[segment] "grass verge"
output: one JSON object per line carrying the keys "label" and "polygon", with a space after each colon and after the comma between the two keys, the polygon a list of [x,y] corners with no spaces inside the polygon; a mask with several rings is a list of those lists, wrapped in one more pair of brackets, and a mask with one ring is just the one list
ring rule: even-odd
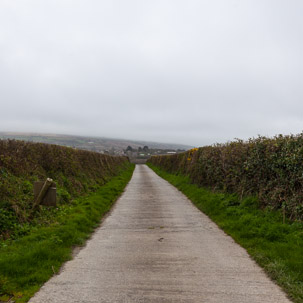
{"label": "grass verge", "polygon": [[241,200],[235,195],[223,193],[216,193],[204,188],[201,188],[191,183],[187,176],[170,174],[153,165],[148,164],[158,175],[166,180],[176,187],[182,192],[202,211],[211,218],[214,222],[228,234],[234,238],[236,242],[246,249],[252,257],[267,273],[277,284],[281,286],[288,295],[294,302],[303,303],[303,222],[291,222],[287,221],[283,224],[283,217],[281,213],[270,209],[261,210],[257,199],[253,197],[246,197]]}
{"label": "grass verge", "polygon": [[87,196],[76,199],[71,207],[63,209],[65,210],[58,213],[57,220],[49,226],[35,229],[28,235],[18,239],[6,246],[4,244],[0,249],[0,302],[5,302],[12,300],[17,303],[22,302],[27,302],[32,295],[55,273],[57,273],[64,262],[70,259],[73,247],[83,245],[85,241],[96,227],[99,225],[101,217],[108,212],[113,204],[122,192],[131,178],[134,169],[134,165],[130,164],[127,169],[123,170],[120,175],[114,177],[107,183],[101,187],[95,192]]}

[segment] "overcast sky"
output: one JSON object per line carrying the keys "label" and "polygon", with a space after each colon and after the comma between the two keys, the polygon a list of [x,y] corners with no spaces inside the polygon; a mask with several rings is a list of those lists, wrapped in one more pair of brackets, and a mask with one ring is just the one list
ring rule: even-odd
{"label": "overcast sky", "polygon": [[303,0],[126,0],[0,0],[0,131],[26,131],[86,135],[182,143],[196,146],[261,135],[300,133],[303,128]]}

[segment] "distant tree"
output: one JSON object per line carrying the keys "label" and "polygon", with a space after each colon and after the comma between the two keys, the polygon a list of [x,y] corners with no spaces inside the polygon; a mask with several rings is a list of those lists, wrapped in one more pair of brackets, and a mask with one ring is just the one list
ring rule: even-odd
{"label": "distant tree", "polygon": [[139,147],[138,150],[139,152],[142,151],[142,147]]}
{"label": "distant tree", "polygon": [[126,150],[127,151],[133,151],[133,148],[130,146],[128,146]]}
{"label": "distant tree", "polygon": [[148,146],[144,146],[143,149],[144,151],[148,151],[149,150]]}

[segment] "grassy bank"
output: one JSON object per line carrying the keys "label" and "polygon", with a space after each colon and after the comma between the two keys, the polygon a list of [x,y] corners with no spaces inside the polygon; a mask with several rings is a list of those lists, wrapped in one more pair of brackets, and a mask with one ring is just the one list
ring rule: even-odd
{"label": "grassy bank", "polygon": [[124,168],[118,176],[114,177],[104,185],[100,186],[95,193],[74,200],[73,203],[59,207],[52,223],[48,226],[38,226],[27,235],[11,242],[3,241],[0,250],[0,300],[5,302],[13,297],[14,302],[26,302],[52,275],[58,271],[63,263],[71,258],[72,248],[78,245],[82,245],[92,232],[99,224],[101,218],[111,207],[121,193],[132,176],[134,165],[130,164],[125,164]]}
{"label": "grassy bank", "polygon": [[27,234],[33,226],[48,224],[53,215],[52,210],[44,208],[36,211],[34,215],[32,211],[34,198],[33,189],[33,183],[39,180],[43,181],[48,177],[53,179],[57,185],[57,196],[58,206],[68,206],[71,200],[85,194],[92,192],[97,188],[107,183],[113,177],[117,175],[124,165],[128,165],[129,161],[127,157],[114,157],[103,154],[54,145],[8,140],[0,140],[0,239],[15,239]]}
{"label": "grassy bank", "polygon": [[274,211],[271,209],[260,209],[260,203],[257,198],[249,197],[241,199],[236,195],[214,192],[193,184],[189,177],[182,175],[177,175],[168,173],[151,164],[148,164],[157,174],[168,181],[182,192],[202,211],[206,214],[224,230],[228,234],[234,238],[236,242],[246,249],[251,256],[263,267],[269,276],[281,286],[294,302],[303,303],[303,222],[288,221],[280,211]]}

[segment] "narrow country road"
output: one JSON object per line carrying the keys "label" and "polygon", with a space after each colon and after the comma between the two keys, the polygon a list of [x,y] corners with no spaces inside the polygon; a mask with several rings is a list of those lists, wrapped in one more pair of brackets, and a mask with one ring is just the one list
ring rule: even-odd
{"label": "narrow country road", "polygon": [[183,303],[201,302],[212,303],[281,303],[290,302],[285,295],[263,272],[249,257],[245,250],[238,246],[230,237],[226,235],[207,217],[193,206],[187,198],[167,182],[159,177],[145,165],[137,165],[132,179],[124,193],[117,202],[113,210],[86,245],[73,260],[66,263],[61,273],[53,277],[30,301],[32,303],[63,302],[74,303],[101,303],[105,302],[138,303],[160,302]]}

